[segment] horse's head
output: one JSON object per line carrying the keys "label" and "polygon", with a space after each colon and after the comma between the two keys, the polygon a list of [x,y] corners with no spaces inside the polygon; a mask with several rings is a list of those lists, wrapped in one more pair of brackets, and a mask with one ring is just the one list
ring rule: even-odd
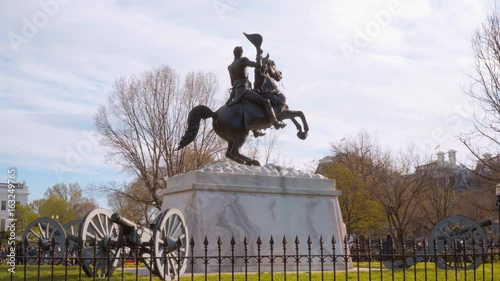
{"label": "horse's head", "polygon": [[278,82],[282,79],[282,72],[278,70],[274,61],[270,59],[269,58],[269,54],[266,54],[268,55],[264,58],[263,59],[264,70],[266,74],[267,74],[273,79]]}

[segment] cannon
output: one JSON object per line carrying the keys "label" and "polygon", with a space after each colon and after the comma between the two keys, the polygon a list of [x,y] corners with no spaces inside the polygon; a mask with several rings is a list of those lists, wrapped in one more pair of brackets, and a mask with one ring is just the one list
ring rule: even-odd
{"label": "cannon", "polygon": [[135,253],[151,271],[163,280],[172,280],[183,274],[187,264],[188,244],[188,230],[182,213],[176,209],[167,209],[158,216],[151,228],[136,224],[117,213],[112,214],[108,211],[103,209],[95,209],[86,215],[80,227],[79,235],[82,245],[82,268],[89,277],[105,277],[110,276],[122,260],[121,255],[130,251]]}
{"label": "cannon", "polygon": [[384,265],[389,269],[401,269],[410,267],[416,263],[425,261],[432,258],[440,269],[475,269],[483,262],[483,254],[488,252],[487,236],[484,228],[492,224],[492,220],[488,219],[478,222],[464,216],[457,215],[448,217],[438,222],[431,230],[428,240],[429,245],[423,250],[404,260],[385,260]]}
{"label": "cannon", "polygon": [[23,233],[22,238],[24,244],[23,253],[26,258],[26,263],[32,265],[40,263],[53,263],[57,265],[63,262],[67,250],[70,255],[76,256],[76,254],[78,239],[77,233],[81,221],[77,220],[69,222],[63,226],[57,221],[51,218],[46,217],[42,217],[31,222],[27,227]]}
{"label": "cannon", "polygon": [[104,209],[96,209],[87,213],[82,221],[77,220],[69,222],[63,226],[56,220],[44,217],[32,221],[25,230],[23,234],[23,251],[27,264],[50,263],[57,265],[63,262],[65,258],[78,262],[88,277],[109,277],[122,261],[125,255],[134,252],[154,274],[165,280],[172,280],[183,274],[186,268],[187,262],[186,258],[189,250],[188,231],[183,214],[178,209],[168,209],[159,214],[151,228],[136,224],[117,213],[112,214]]}

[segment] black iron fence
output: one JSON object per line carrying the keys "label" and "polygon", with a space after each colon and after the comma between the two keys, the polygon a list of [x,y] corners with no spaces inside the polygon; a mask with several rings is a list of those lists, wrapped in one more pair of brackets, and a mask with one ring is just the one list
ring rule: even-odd
{"label": "black iron fence", "polygon": [[[139,247],[125,247],[118,241],[108,242],[107,248],[95,244],[87,246],[81,244],[72,252],[68,246],[63,254],[58,251],[58,246],[53,240],[49,243],[41,243],[36,247],[18,245],[16,255],[10,254],[2,258],[0,280],[158,280],[162,279],[173,280],[228,280],[321,280],[500,280],[500,245],[492,241],[474,241],[469,245],[464,245],[461,240],[455,239],[450,243],[439,244],[435,241],[411,241],[399,247],[381,240],[357,240],[349,242],[345,239],[339,243],[335,238],[301,241],[297,237],[291,242],[284,237],[276,242],[273,237],[265,241],[259,237],[256,241],[237,241],[233,238],[224,244],[221,238],[211,242],[206,238],[198,244],[191,238],[189,245],[182,245],[179,240],[174,242],[174,247],[167,247],[167,241],[161,255],[156,257],[154,247],[143,245]],[[102,254],[103,248],[108,252]]]}

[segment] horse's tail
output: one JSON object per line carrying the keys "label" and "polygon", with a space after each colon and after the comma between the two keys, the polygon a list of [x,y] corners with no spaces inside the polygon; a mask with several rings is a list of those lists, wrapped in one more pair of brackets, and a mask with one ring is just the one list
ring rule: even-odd
{"label": "horse's tail", "polygon": [[188,126],[176,149],[174,150],[179,150],[183,148],[189,144],[194,140],[198,133],[199,128],[201,119],[213,118],[217,115],[211,109],[204,105],[198,105],[192,109],[189,113],[187,122]]}

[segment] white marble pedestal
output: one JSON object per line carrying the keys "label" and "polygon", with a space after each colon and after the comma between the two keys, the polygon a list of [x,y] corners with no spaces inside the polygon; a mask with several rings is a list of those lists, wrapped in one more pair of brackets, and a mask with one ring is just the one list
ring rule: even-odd
{"label": "white marble pedestal", "polygon": [[[319,239],[322,235],[324,242],[324,255],[332,255],[332,235],[336,238],[335,251],[337,255],[344,255],[343,240],[346,234],[341,215],[338,199],[342,192],[335,190],[334,181],[319,175],[288,169],[281,169],[271,165],[260,167],[252,167],[231,163],[219,163],[200,170],[188,172],[168,179],[162,209],[177,208],[184,214],[190,237],[195,238],[195,256],[205,256],[203,241],[206,234],[208,241],[208,256],[218,257],[217,240],[219,236],[222,242],[221,251],[222,256],[231,256],[231,237],[235,240],[235,256],[245,255],[243,243],[245,236],[248,242],[248,256],[257,256],[257,248],[256,241],[260,235],[262,242],[260,255],[270,255],[270,236],[274,239],[273,255],[283,255],[283,236],[287,241],[286,255],[296,254],[295,239],[299,239],[299,255],[308,255],[307,239],[310,235],[312,242],[311,255],[320,255]],[[284,267],[282,258],[277,258],[273,266],[275,271],[283,271]],[[219,264],[213,259],[208,266],[208,272],[217,272]],[[260,268],[262,272],[270,270],[269,259],[264,259]],[[221,267],[222,271],[232,271],[230,260],[225,260]],[[204,263],[198,259],[194,272],[204,272]],[[306,258],[301,258],[300,270],[309,270],[309,265]],[[311,264],[312,270],[321,270],[321,265],[317,257]],[[247,271],[258,271],[255,259],[251,259]],[[234,270],[241,272],[245,270],[240,258]],[[335,266],[339,269],[346,269],[343,260],[338,260]],[[327,268],[333,268],[332,260],[327,258],[323,266]],[[287,263],[287,270],[297,270],[291,259]],[[353,265],[348,263],[349,269]]]}

